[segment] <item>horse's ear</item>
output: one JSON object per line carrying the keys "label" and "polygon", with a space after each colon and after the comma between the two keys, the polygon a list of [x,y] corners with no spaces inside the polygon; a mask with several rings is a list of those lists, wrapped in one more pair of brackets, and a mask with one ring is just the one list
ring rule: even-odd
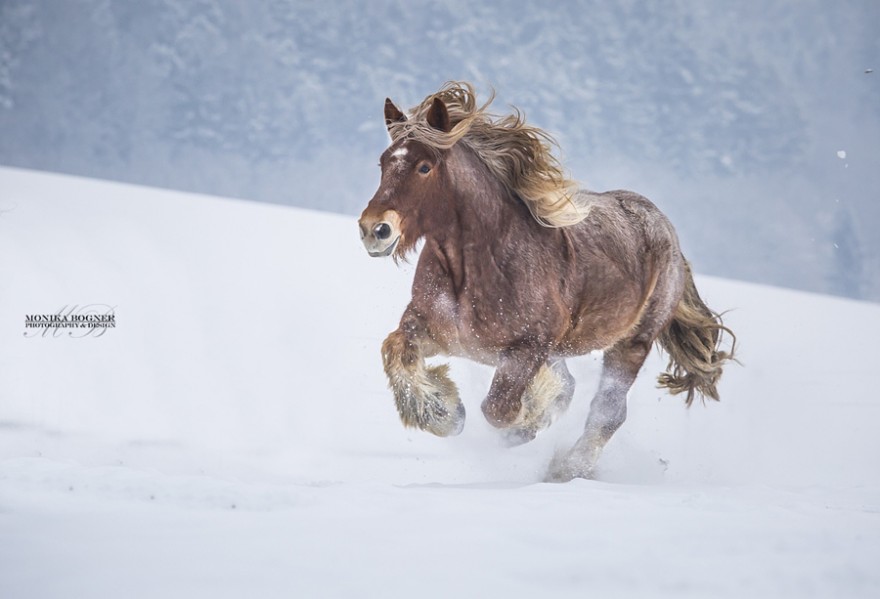
{"label": "horse's ear", "polygon": [[436,97],[435,97],[427,114],[427,121],[430,126],[447,134],[451,129],[451,125],[447,108],[443,101]]}
{"label": "horse's ear", "polygon": [[405,115],[394,105],[390,98],[386,98],[384,109],[385,120],[386,126],[390,126],[392,123],[399,122],[404,122],[407,120]]}

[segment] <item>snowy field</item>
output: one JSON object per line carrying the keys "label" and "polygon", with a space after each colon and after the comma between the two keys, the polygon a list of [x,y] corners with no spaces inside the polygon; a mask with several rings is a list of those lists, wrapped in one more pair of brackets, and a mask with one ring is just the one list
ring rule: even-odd
{"label": "snowy field", "polygon": [[[696,281],[705,298],[739,335],[741,367],[730,366],[720,386],[722,403],[691,408],[653,388],[664,359],[653,354],[629,396],[629,420],[605,450],[596,480],[556,485],[539,482],[552,455],[577,439],[598,375],[601,359],[593,355],[569,362],[579,387],[568,415],[529,445],[506,449],[478,411],[492,371],[463,361],[451,362],[470,416],[462,436],[445,440],[401,427],[381,370],[379,343],[397,325],[414,269],[366,257],[354,218],[10,169],[0,171],[0,598],[159,597],[880,597],[880,306],[704,277]],[[42,336],[25,327],[25,316],[92,304],[115,306],[116,327],[99,336]]]}

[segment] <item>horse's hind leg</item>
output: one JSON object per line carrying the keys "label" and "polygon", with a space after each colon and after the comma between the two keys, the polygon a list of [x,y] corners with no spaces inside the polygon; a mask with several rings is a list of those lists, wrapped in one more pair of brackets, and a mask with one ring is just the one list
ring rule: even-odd
{"label": "horse's hind leg", "polygon": [[562,482],[577,478],[591,478],[594,467],[604,446],[625,420],[627,408],[626,404],[627,394],[648,354],[652,343],[653,337],[640,335],[620,342],[605,352],[599,388],[591,403],[590,410],[584,432],[572,449],[552,463],[547,477],[548,481]]}
{"label": "horse's hind leg", "polygon": [[504,430],[504,437],[509,445],[519,445],[533,440],[539,432],[549,427],[570,405],[575,389],[575,380],[568,370],[564,360],[560,359],[553,359],[544,364],[532,380],[522,397],[522,408],[517,419],[510,428]]}

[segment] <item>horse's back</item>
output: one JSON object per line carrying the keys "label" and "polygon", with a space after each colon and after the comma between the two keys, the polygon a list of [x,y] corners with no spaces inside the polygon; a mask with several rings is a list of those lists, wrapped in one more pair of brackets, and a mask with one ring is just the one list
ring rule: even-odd
{"label": "horse's back", "polygon": [[658,263],[680,258],[680,251],[677,236],[671,223],[653,202],[638,193],[626,190],[595,192],[582,190],[577,192],[578,203],[588,211],[587,217],[572,231],[579,245],[589,253],[603,255],[629,270]]}

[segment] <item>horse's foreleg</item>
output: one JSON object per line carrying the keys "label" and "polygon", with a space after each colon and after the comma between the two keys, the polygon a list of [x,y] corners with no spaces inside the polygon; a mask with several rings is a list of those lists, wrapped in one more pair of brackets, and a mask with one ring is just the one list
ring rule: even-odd
{"label": "horse's foreleg", "polygon": [[595,465],[604,446],[625,420],[627,411],[626,401],[628,392],[651,347],[651,340],[636,338],[622,343],[605,352],[599,388],[591,403],[590,410],[584,432],[571,450],[552,463],[547,477],[548,481],[566,481],[576,478],[591,478]]}
{"label": "horse's foreleg", "polygon": [[496,371],[488,394],[481,407],[486,419],[494,426],[501,428],[507,428],[515,424],[522,408],[522,396],[547,358],[547,352],[538,350],[530,346],[522,346],[505,351],[502,355],[501,361]]}
{"label": "horse's foreleg", "polygon": [[405,314],[398,329],[388,336],[382,346],[383,363],[401,420],[405,426],[421,428],[439,436],[450,436],[459,434],[463,428],[465,420],[465,410],[455,385],[449,378],[447,365],[429,367],[425,364],[426,348],[432,345],[423,325],[418,318]]}
{"label": "horse's foreleg", "polygon": [[542,431],[549,427],[569,406],[573,397],[575,386],[575,380],[568,370],[563,359],[555,359],[543,364],[522,396],[522,408],[515,422],[504,433],[504,437],[508,444],[517,445],[531,441]]}

